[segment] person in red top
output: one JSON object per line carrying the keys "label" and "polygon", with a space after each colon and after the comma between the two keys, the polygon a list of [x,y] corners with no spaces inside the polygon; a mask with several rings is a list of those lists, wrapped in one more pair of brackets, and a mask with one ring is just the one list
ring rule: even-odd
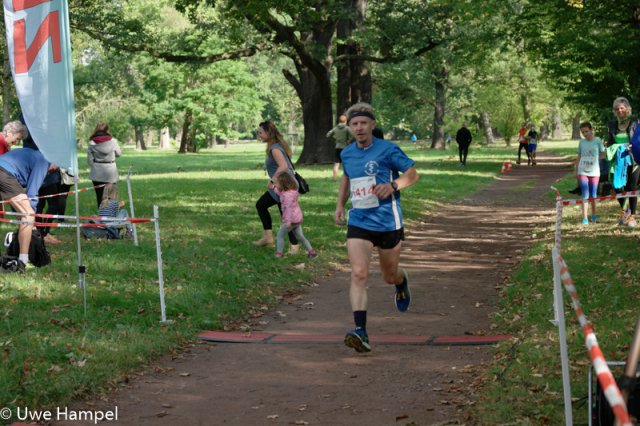
{"label": "person in red top", "polygon": [[13,121],[6,124],[3,128],[2,132],[0,132],[0,156],[10,151],[12,145],[14,145],[19,141],[27,137],[28,135],[28,131],[26,127],[19,121]]}

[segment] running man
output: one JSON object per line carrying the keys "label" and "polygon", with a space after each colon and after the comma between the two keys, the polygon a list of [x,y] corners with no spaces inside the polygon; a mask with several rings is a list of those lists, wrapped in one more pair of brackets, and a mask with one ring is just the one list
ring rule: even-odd
{"label": "running man", "polygon": [[419,177],[412,160],[395,144],[372,136],[376,121],[370,104],[359,103],[352,106],[347,112],[348,124],[354,134],[356,143],[349,144],[341,153],[343,171],[334,218],[337,224],[344,224],[345,216],[344,206],[350,197],[351,203],[348,220],[347,239],[347,249],[351,267],[350,300],[356,327],[347,333],[344,340],[345,344],[359,352],[367,352],[371,350],[366,329],[367,313],[367,292],[368,268],[374,247],[378,248],[381,271],[385,282],[395,286],[395,306],[401,312],[407,311],[411,301],[407,273],[398,267],[401,247],[404,233],[400,203],[400,190],[408,187],[417,182]]}

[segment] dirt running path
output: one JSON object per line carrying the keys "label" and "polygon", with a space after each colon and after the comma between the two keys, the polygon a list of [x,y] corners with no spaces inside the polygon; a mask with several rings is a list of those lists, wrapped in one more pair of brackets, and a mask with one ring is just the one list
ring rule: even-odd
{"label": "dirt running path", "polygon": [[[81,404],[86,409],[108,409],[118,405],[119,425],[332,425],[423,425],[463,423],[461,407],[467,403],[467,390],[474,378],[474,369],[491,359],[492,346],[373,345],[372,353],[361,355],[340,344],[250,344],[202,343],[173,360],[164,360],[134,379],[107,400]],[[490,330],[490,314],[498,309],[498,289],[511,272],[533,239],[532,226],[553,221],[554,205],[545,195],[553,183],[568,171],[567,164],[540,152],[539,166],[517,168],[461,202],[444,206],[436,213],[409,227],[401,264],[409,270],[413,301],[409,312],[400,315],[394,308],[392,287],[383,284],[377,269],[370,278],[369,334],[373,337],[380,335],[469,335],[500,334],[500,330]],[[304,295],[292,298],[257,320],[253,330],[321,335],[342,335],[353,324],[348,299],[348,271],[337,271],[332,276],[311,287]]]}

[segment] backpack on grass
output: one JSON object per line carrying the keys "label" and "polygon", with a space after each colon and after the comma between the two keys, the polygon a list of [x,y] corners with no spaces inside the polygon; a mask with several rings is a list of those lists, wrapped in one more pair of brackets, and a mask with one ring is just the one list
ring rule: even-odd
{"label": "backpack on grass", "polygon": [[[51,259],[45,245],[44,239],[40,232],[37,228],[34,228],[32,232],[32,236],[29,249],[29,260],[35,267],[42,267],[51,263]],[[4,243],[7,248],[7,256],[18,258],[20,252],[18,235],[18,231],[6,233]]]}

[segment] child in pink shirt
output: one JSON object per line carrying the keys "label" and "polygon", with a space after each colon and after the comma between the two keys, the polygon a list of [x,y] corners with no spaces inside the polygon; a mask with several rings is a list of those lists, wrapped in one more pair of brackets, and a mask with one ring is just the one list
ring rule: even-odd
{"label": "child in pink shirt", "polygon": [[309,259],[313,259],[317,257],[317,253],[312,247],[308,240],[304,237],[301,226],[303,218],[302,212],[298,203],[298,185],[294,176],[286,172],[281,172],[274,176],[268,187],[274,190],[280,199],[282,214],[282,224],[277,236],[277,246],[276,257],[282,257],[285,236],[290,232],[293,231],[297,238],[304,246],[307,250]]}

